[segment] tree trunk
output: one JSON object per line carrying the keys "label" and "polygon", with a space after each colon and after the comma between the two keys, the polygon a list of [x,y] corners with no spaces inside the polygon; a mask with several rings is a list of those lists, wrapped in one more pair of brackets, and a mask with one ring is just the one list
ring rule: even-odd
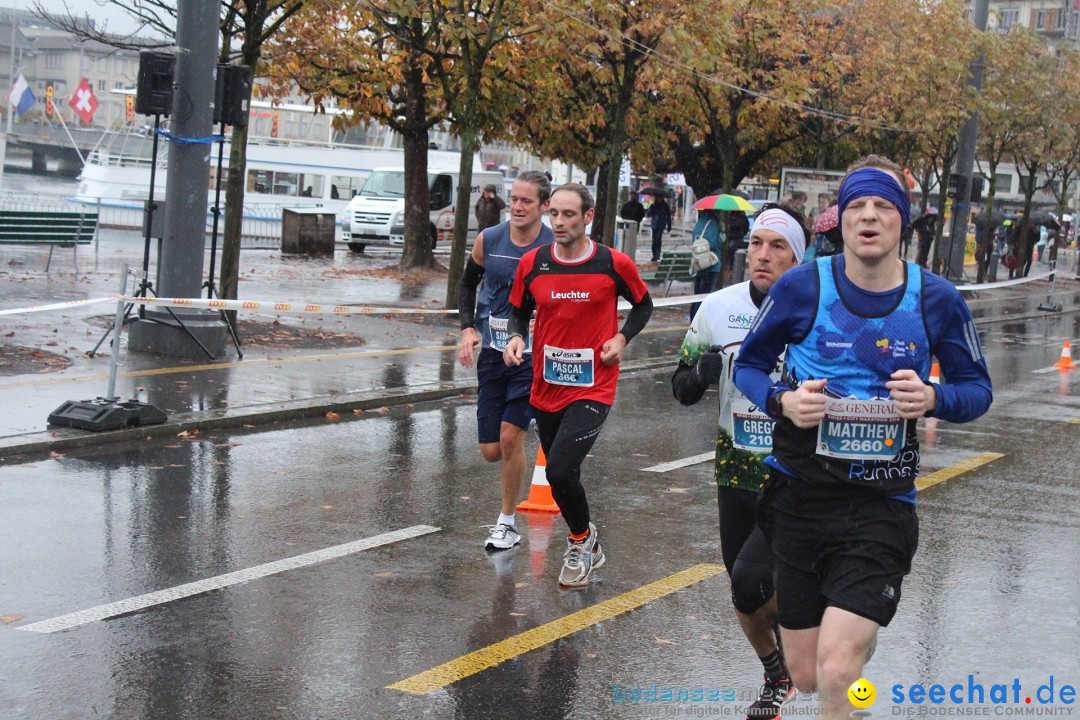
{"label": "tree trunk", "polygon": [[428,133],[424,75],[421,63],[417,60],[408,65],[404,73],[403,87],[406,97],[404,105],[403,138],[405,181],[405,197],[412,200],[404,205],[404,246],[399,266],[401,270],[434,267],[430,213],[430,198],[428,172]]}
{"label": "tree trunk", "polygon": [[591,237],[595,242],[609,246],[613,246],[613,233],[610,237],[607,232],[607,222],[608,172],[609,162],[602,163],[596,176],[595,212],[592,227]]}
{"label": "tree trunk", "polygon": [[472,212],[471,199],[472,176],[474,155],[479,145],[478,139],[471,133],[461,135],[462,146],[459,169],[459,182],[456,190],[455,211],[452,246],[450,255],[445,303],[445,309],[456,309],[458,301],[458,283],[464,270],[469,218]]}
{"label": "tree trunk", "polygon": [[983,221],[984,243],[985,241],[990,249],[988,254],[993,252],[996,248],[993,238],[993,232],[995,228],[992,217],[996,192],[997,163],[992,163],[989,167],[988,188],[984,210],[985,216]]}
{"label": "tree trunk", "polygon": [[[246,147],[248,136],[248,127],[244,125],[232,127],[226,190],[224,194],[225,207],[220,268],[219,294],[221,298],[234,299],[238,297],[238,274],[240,258],[243,212],[243,205],[246,187]],[[229,311],[235,323],[236,311]]]}
{"label": "tree trunk", "polygon": [[[936,274],[940,274],[952,253],[943,252],[944,209],[947,199],[949,180],[951,174],[951,161],[943,162],[943,169],[938,194],[938,201],[939,215],[933,243],[933,258],[931,266]],[[958,240],[950,236],[950,247]],[[962,267],[956,275],[962,275]],[[966,242],[965,236],[960,242]],[[965,221],[963,228],[967,226]]]}

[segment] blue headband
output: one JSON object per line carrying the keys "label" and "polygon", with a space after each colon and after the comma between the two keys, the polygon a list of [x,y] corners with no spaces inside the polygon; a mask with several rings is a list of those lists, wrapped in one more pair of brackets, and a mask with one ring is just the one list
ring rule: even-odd
{"label": "blue headband", "polygon": [[838,198],[838,211],[842,215],[848,204],[858,198],[871,196],[880,197],[893,203],[901,214],[902,228],[906,229],[910,222],[910,202],[907,194],[901,187],[897,179],[889,173],[877,168],[861,168],[849,174],[842,183]]}

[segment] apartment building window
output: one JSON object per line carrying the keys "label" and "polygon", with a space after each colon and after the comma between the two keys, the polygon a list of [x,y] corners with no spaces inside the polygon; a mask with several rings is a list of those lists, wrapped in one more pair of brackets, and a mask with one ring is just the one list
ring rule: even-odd
{"label": "apartment building window", "polygon": [[97,89],[98,93],[106,93],[106,80],[99,80],[97,85]]}
{"label": "apartment building window", "polygon": [[1058,30],[1064,30],[1067,25],[1067,12],[1063,9],[1055,10],[1056,15],[1056,19],[1055,28]]}
{"label": "apartment building window", "polygon": [[1034,10],[1034,16],[1033,29],[1045,29],[1046,25],[1046,11],[1042,9]]}
{"label": "apartment building window", "polygon": [[1010,194],[1012,193],[1012,185],[1013,177],[1011,173],[1005,172],[999,172],[995,177],[995,193]]}
{"label": "apartment building window", "polygon": [[45,69],[59,69],[62,65],[62,56],[58,53],[46,53],[45,58]]}
{"label": "apartment building window", "polygon": [[1015,24],[1019,24],[1020,15],[1020,11],[1018,8],[1000,9],[1000,25],[1001,29],[1006,30],[1010,29]]}

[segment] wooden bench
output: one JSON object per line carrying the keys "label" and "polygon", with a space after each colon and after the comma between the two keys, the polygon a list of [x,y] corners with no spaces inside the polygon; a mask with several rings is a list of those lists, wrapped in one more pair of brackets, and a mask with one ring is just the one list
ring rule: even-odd
{"label": "wooden bench", "polygon": [[640,273],[641,279],[647,283],[655,282],[664,284],[664,298],[669,294],[672,282],[677,280],[684,281],[693,280],[694,276],[691,272],[692,253],[689,248],[666,251],[662,251],[655,271]]}
{"label": "wooden bench", "polygon": [[93,240],[98,222],[98,214],[93,212],[36,211],[24,210],[0,210],[0,245],[48,245],[50,249],[45,271],[48,271],[51,264],[52,253],[55,247],[72,247],[76,273],[78,273],[77,260],[77,246],[90,244]]}

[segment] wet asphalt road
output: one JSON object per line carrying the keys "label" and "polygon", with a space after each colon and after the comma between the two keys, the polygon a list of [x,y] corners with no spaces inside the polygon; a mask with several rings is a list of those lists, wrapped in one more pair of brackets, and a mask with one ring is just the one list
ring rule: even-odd
{"label": "wet asphalt road", "polygon": [[[386,688],[436,666],[698,565],[720,563],[710,462],[657,473],[642,469],[710,451],[714,437],[715,393],[691,409],[671,399],[667,369],[630,374],[583,474],[608,560],[589,589],[567,592],[555,586],[565,530],[561,519],[523,514],[526,538],[517,550],[489,557],[481,545],[498,505],[497,469],[482,462],[475,448],[474,404],[466,397],[347,417],[107,446],[0,468],[0,636],[0,718],[593,718],[664,717],[696,710],[735,715],[760,681],[760,667],[734,622],[723,573],[663,595],[633,610],[549,642],[424,695]],[[885,632],[865,676],[879,686],[875,716],[889,715],[888,690],[894,684],[966,682],[969,673],[986,686],[1018,680],[1029,694],[1050,679],[1080,687],[1080,373],[1042,372],[1056,361],[1063,340],[1080,338],[1080,313],[981,324],[980,330],[995,383],[995,403],[988,417],[966,426],[922,422],[925,473],[980,458],[985,462],[920,494],[921,544],[896,620]],[[436,532],[50,634],[20,631],[20,627],[100,605],[417,525],[437,526]],[[656,686],[734,690],[735,702],[626,703],[613,700],[613,690]],[[677,348],[681,334],[649,334],[638,352],[658,355]],[[971,303],[979,316],[1001,316],[1001,302],[978,298]],[[813,707],[804,700],[790,714]]]}

